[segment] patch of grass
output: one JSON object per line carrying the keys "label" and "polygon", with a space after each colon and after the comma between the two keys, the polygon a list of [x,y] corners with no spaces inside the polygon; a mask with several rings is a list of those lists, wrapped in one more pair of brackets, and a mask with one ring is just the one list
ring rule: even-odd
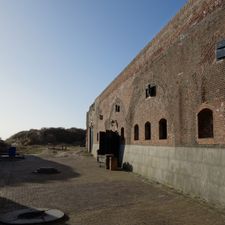
{"label": "patch of grass", "polygon": [[17,148],[17,152],[23,154],[39,154],[43,152],[46,148],[46,146],[30,145],[32,146],[18,146]]}
{"label": "patch of grass", "polygon": [[91,155],[88,153],[86,147],[74,146],[66,146],[62,145],[52,146],[46,145],[48,146],[36,145],[24,146],[20,145],[22,146],[17,146],[17,152],[23,154],[40,154],[47,150],[52,150],[52,153],[63,152],[67,152],[71,151],[76,152],[79,154],[87,156]]}
{"label": "patch of grass", "polygon": [[80,151],[77,153],[83,156],[91,156],[93,155],[89,152],[88,151],[86,147],[80,147]]}

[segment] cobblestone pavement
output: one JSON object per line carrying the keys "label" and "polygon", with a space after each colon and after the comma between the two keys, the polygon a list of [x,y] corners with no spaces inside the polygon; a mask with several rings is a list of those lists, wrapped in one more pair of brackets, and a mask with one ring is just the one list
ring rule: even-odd
{"label": "cobblestone pavement", "polygon": [[[225,225],[225,215],[206,204],[181,195],[170,189],[154,183],[151,183],[132,173],[121,171],[110,171],[98,167],[95,159],[80,152],[74,152],[70,151],[64,152],[50,153],[47,149],[44,153],[37,155],[28,155],[25,160],[9,161],[0,161],[0,213],[5,213],[17,209],[29,207],[52,208],[56,208],[61,210],[67,214],[68,220],[55,224],[66,225],[152,225]],[[58,174],[42,175],[33,174],[32,171],[42,166],[53,166],[62,172]]]}

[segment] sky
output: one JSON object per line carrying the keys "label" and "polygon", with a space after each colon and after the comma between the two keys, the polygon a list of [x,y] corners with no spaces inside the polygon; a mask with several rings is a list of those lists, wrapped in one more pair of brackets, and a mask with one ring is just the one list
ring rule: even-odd
{"label": "sky", "polygon": [[86,124],[86,113],[95,99],[110,83],[133,59],[169,21],[187,1],[183,0],[56,0],[0,0],[0,99],[1,103],[0,118],[0,138],[5,139],[19,131],[46,127],[85,128]]}

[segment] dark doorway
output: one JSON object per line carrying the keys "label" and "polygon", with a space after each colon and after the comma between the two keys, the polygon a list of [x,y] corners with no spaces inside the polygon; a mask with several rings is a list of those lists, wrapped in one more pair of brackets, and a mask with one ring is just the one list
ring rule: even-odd
{"label": "dark doorway", "polygon": [[120,144],[124,145],[125,143],[124,129],[122,126],[121,131],[121,137],[120,135],[121,139],[121,143]]}
{"label": "dark doorway", "polygon": [[120,137],[118,133],[116,132],[110,131],[112,130],[108,130],[105,132],[100,132],[99,147],[98,153],[99,155],[112,154],[116,157],[118,158],[119,157],[120,141]]}
{"label": "dark doorway", "polygon": [[121,128],[120,143],[119,155],[118,162],[118,166],[122,167],[124,153],[125,145],[125,140],[124,127]]}
{"label": "dark doorway", "polygon": [[93,146],[93,127],[89,127],[89,152],[92,152]]}

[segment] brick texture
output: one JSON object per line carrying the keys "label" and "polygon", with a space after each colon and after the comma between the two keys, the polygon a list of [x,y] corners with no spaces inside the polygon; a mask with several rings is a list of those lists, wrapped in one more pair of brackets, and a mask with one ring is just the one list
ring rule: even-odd
{"label": "brick texture", "polygon": [[[97,98],[87,114],[87,142],[89,143],[89,137],[90,127],[93,127],[94,143],[98,144],[97,133],[109,129],[117,130],[120,133],[122,126],[125,130],[125,144],[148,145],[185,146],[214,145],[225,146],[225,60],[217,61],[215,56],[216,44],[220,41],[225,39],[225,1],[221,0],[192,0],[187,3],[169,23],[161,31],[114,80]],[[203,108],[210,108],[213,112],[213,126],[214,134],[212,138],[198,139],[197,115]],[[166,140],[159,140],[159,120],[162,118],[166,119],[168,136]],[[157,89],[155,97],[146,98],[145,89],[148,84],[155,84]],[[151,140],[145,140],[144,127],[148,120],[151,124]],[[134,140],[134,134],[133,129],[135,124],[139,124],[139,140]],[[115,104],[120,105],[120,112],[115,112]],[[103,119],[99,120],[99,115],[103,115]],[[112,126],[112,121],[117,121]]]}

